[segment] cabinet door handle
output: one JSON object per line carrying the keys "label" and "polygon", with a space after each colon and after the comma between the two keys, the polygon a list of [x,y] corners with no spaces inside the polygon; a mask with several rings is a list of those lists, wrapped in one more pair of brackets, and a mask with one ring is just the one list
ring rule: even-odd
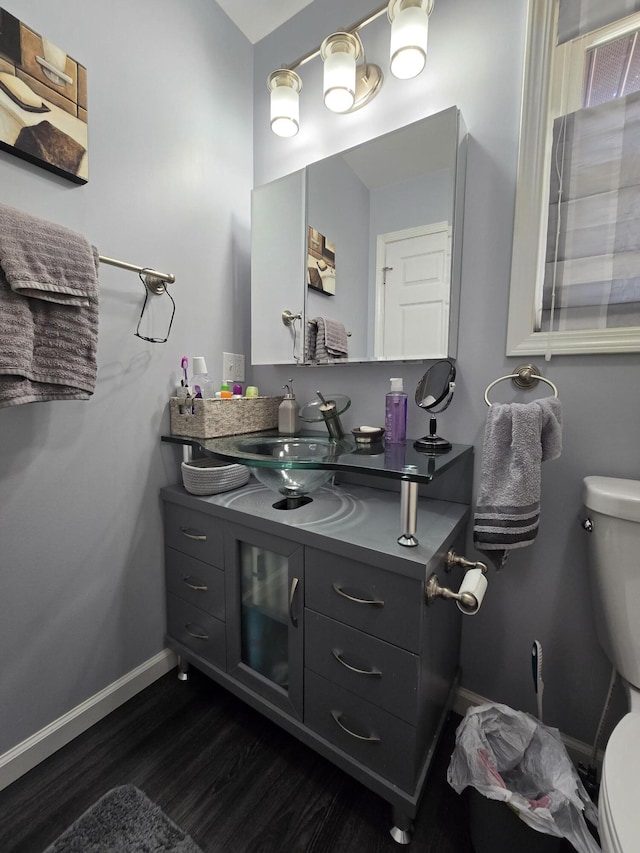
{"label": "cabinet door handle", "polygon": [[358,740],[373,743],[378,743],[382,740],[378,737],[373,735],[364,736],[366,735],[360,735],[350,730],[342,723],[341,719],[342,715],[341,712],[335,710],[331,710],[331,715],[336,723],[345,733]]}
{"label": "cabinet door handle", "polygon": [[382,672],[376,669],[364,670],[356,667],[348,663],[342,658],[340,650],[333,648],[331,650],[333,656],[338,662],[351,671],[360,675],[379,677],[382,678]]}
{"label": "cabinet door handle", "polygon": [[207,541],[207,537],[205,534],[199,533],[192,528],[180,527],[180,531],[185,537],[196,541],[200,541],[204,542]]}
{"label": "cabinet door handle", "polygon": [[354,603],[383,607],[385,602],[383,600],[363,599],[357,598],[350,595],[343,591],[341,587],[336,583],[332,583],[333,588],[336,593]]}
{"label": "cabinet door handle", "polygon": [[196,578],[191,578],[191,576],[183,577],[183,583],[191,589],[199,591],[208,591],[208,586],[201,581]]}
{"label": "cabinet door handle", "polygon": [[208,640],[209,638],[208,634],[205,633],[203,629],[196,625],[193,626],[193,630],[191,623],[188,623],[184,626],[187,633],[192,637],[196,639],[204,640]]}
{"label": "cabinet door handle", "polygon": [[290,591],[289,602],[289,611],[290,619],[293,625],[297,628],[298,622],[298,618],[293,612],[293,604],[295,595],[299,581],[297,577],[292,578]]}

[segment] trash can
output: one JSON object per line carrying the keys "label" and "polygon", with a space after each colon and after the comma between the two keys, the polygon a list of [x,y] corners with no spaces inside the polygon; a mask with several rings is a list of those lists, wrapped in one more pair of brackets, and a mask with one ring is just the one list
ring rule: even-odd
{"label": "trash can", "polygon": [[523,853],[558,853],[562,848],[562,839],[566,838],[578,853],[601,853],[587,826],[585,816],[597,829],[597,813],[568,755],[557,729],[545,726],[533,717],[500,704],[491,703],[469,708],[456,733],[456,742],[447,773],[448,783],[459,793],[469,786],[470,833],[475,853],[500,853],[505,850]]}
{"label": "trash can", "polygon": [[561,853],[565,839],[555,836],[548,835],[535,830],[526,824],[519,817],[509,806],[502,802],[486,798],[474,788],[468,790],[469,800],[469,824],[474,853],[528,853]]}

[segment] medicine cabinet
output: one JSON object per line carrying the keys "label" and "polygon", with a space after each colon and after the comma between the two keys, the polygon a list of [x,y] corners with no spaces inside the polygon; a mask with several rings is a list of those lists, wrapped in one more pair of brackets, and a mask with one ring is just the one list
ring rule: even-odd
{"label": "medicine cabinet", "polygon": [[[342,322],[348,335],[348,355],[334,361],[353,362],[430,359],[456,356],[459,306],[467,132],[460,111],[455,106],[330,157],[255,189],[252,195],[252,364],[316,363],[306,343],[308,323],[319,317]],[[293,318],[285,325],[282,312],[290,312]]]}

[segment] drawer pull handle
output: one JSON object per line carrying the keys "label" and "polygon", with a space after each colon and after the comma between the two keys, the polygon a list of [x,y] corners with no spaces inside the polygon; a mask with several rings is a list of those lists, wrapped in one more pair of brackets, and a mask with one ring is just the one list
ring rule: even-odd
{"label": "drawer pull handle", "polygon": [[191,589],[198,591],[208,591],[208,586],[201,581],[198,581],[198,579],[188,576],[183,578],[183,583]]}
{"label": "drawer pull handle", "polygon": [[180,527],[180,532],[187,538],[197,541],[206,542],[208,537],[205,534],[199,533],[192,528]]}
{"label": "drawer pull handle", "polygon": [[382,676],[382,672],[376,669],[366,670],[360,669],[348,663],[342,658],[340,650],[333,648],[331,651],[333,656],[338,662],[351,671],[360,675],[379,677],[380,679]]}
{"label": "drawer pull handle", "polygon": [[205,633],[203,629],[196,625],[192,627],[191,623],[188,623],[184,626],[187,633],[192,637],[196,639],[204,640],[208,640],[209,638],[208,634]]}
{"label": "drawer pull handle", "polygon": [[337,583],[333,583],[333,588],[336,593],[354,603],[362,604],[380,607],[384,607],[384,600],[360,599],[352,596],[343,591],[341,587]]}
{"label": "drawer pull handle", "polygon": [[290,591],[289,602],[289,613],[291,622],[296,628],[298,624],[298,619],[293,611],[293,607],[294,599],[297,588],[299,581],[297,577],[292,578]]}
{"label": "drawer pull handle", "polygon": [[372,735],[366,736],[357,734],[349,730],[341,721],[342,714],[338,711],[332,710],[331,715],[336,723],[345,733],[358,740],[373,743],[379,743],[381,739],[379,737]]}

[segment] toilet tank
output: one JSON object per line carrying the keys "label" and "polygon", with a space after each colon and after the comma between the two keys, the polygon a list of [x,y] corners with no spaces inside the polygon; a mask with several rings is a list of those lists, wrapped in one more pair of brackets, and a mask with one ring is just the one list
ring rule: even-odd
{"label": "toilet tank", "polygon": [[588,535],[588,558],[590,582],[599,641],[618,672],[635,687],[640,689],[640,481],[596,476],[589,476],[583,480],[583,502],[593,526]]}

